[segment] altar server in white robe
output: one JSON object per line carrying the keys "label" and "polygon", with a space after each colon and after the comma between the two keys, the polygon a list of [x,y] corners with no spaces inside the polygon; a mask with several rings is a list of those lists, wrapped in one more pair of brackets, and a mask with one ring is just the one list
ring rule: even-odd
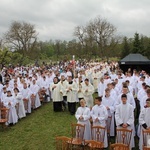
{"label": "altar server in white robe", "polygon": [[98,84],[98,77],[99,79],[97,71],[95,68],[94,71],[92,75],[92,79],[93,83],[94,91],[97,92]]}
{"label": "altar server in white robe", "polygon": [[5,98],[7,95],[7,90],[5,86],[4,86],[2,91],[0,99],[1,99],[1,107],[3,107],[3,103],[5,99]]}
{"label": "altar server in white robe", "polygon": [[98,96],[101,97],[103,96],[105,88],[104,90],[104,88],[105,84],[104,86],[104,80],[105,79],[101,78],[99,83],[98,86]]}
{"label": "altar server in white robe", "polygon": [[18,122],[18,118],[15,106],[16,106],[17,101],[15,100],[14,95],[13,97],[11,91],[7,91],[7,96],[5,98],[4,102],[4,106],[7,108],[9,108],[8,123],[8,124],[12,124],[10,123],[15,124]]}
{"label": "altar server in white robe", "polygon": [[40,81],[40,88],[41,90],[45,90],[46,94],[46,101],[49,102],[50,101],[49,88],[49,84],[46,79],[46,76],[43,76]]}
{"label": "altar server in white robe", "polygon": [[67,97],[66,92],[68,81],[67,81],[64,73],[62,73],[61,76],[61,81],[60,79],[61,87],[61,92],[63,95],[63,99],[62,103],[64,111],[66,109],[67,101]]}
{"label": "altar server in white robe", "polygon": [[[93,107],[91,111],[91,115],[93,122],[93,126],[99,126],[106,127],[106,121],[108,117],[108,113],[106,108],[102,103],[101,105],[102,99],[101,97],[96,97],[95,100],[95,104],[97,105],[93,106]],[[105,131],[104,144],[105,149],[107,147],[108,147],[107,132],[108,131]]]}
{"label": "altar server in white robe", "polygon": [[36,80],[33,78],[32,84],[30,85],[31,97],[30,96],[31,100],[31,106],[33,109],[37,108],[41,106],[41,104],[38,92],[39,92],[40,88],[36,83]]}
{"label": "altar server in white robe", "polygon": [[[149,130],[150,132],[150,116],[149,118],[150,114],[150,99],[149,97],[146,101],[146,107],[142,109],[139,117],[139,121],[140,129],[139,127],[140,131],[140,135],[139,146],[140,150],[144,149],[143,148],[142,145],[143,147],[143,137],[142,130]],[[150,137],[147,137],[147,141],[148,140]],[[148,145],[146,146],[150,146],[150,144]]]}
{"label": "altar server in white robe", "polygon": [[16,108],[19,119],[24,118],[22,117],[26,117],[25,109],[24,106],[23,97],[21,93],[20,93],[18,88],[14,88],[14,94],[13,92],[14,97],[17,102]]}
{"label": "altar server in white robe", "polygon": [[129,92],[128,87],[124,85],[122,89],[122,93],[118,96],[115,102],[115,107],[119,106],[118,105],[122,103],[122,99],[121,98],[122,94],[126,94],[127,98],[127,102],[132,105],[135,110],[136,105],[135,107],[135,101],[132,93]]}
{"label": "altar server in white robe", "polygon": [[85,79],[84,83],[82,87],[82,91],[84,98],[86,102],[87,107],[92,108],[93,104],[93,95],[92,95],[94,92],[94,88],[92,84],[90,84],[89,79]]}
{"label": "altar server in white robe", "polygon": [[78,91],[77,96],[80,102],[81,98],[82,100],[84,96],[83,95],[82,90],[84,82],[82,80],[82,76],[79,76],[77,83]]}
{"label": "altar server in white robe", "polygon": [[150,98],[150,88],[147,88],[146,93],[145,97],[144,95],[140,102],[141,111],[146,105],[146,102],[147,98]]}
{"label": "altar server in white robe", "polygon": [[115,108],[114,107],[115,101],[114,96],[113,98],[110,94],[110,89],[108,88],[105,89],[105,94],[102,98],[102,103],[106,108],[108,112],[108,116],[111,117],[111,121],[110,125],[107,126],[110,126],[110,130],[109,128],[110,132],[110,136],[114,136],[115,135],[114,128],[115,130],[114,123],[114,114]]}
{"label": "altar server in white robe", "polygon": [[[31,113],[31,100],[30,95],[31,97],[31,92],[29,88],[27,87],[27,83],[25,83],[23,84],[23,88],[21,92],[21,93],[23,97],[24,104],[26,112],[27,113]],[[25,105],[26,104],[28,105]]]}
{"label": "altar server in white robe", "polygon": [[116,124],[117,128],[123,128],[132,129],[132,133],[131,137],[130,148],[133,148],[135,146],[134,141],[134,111],[133,113],[134,109],[133,106],[128,103],[127,100],[127,96],[126,94],[122,94],[121,97],[122,103],[118,105],[116,109],[115,116]]}
{"label": "altar server in white robe", "polygon": [[58,77],[54,77],[53,82],[50,86],[50,90],[52,95],[50,96],[52,96],[53,104],[53,110],[56,111],[62,111],[62,105],[63,97],[63,93],[61,91],[61,87],[62,89],[61,83],[59,81]]}
{"label": "altar server in white robe", "polygon": [[84,125],[85,125],[84,138],[84,140],[91,140],[91,125],[89,120],[90,118],[90,110],[87,106],[86,108],[86,103],[84,99],[81,99],[80,102],[80,106],[82,106],[78,108],[75,114],[75,116],[78,122],[77,123]]}

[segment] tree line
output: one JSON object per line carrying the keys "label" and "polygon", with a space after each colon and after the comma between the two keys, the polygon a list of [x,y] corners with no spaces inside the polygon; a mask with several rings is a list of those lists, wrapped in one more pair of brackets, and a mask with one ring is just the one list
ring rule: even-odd
{"label": "tree line", "polygon": [[35,25],[25,22],[13,21],[10,26],[7,32],[1,37],[0,44],[0,58],[1,64],[11,64],[15,65],[18,64],[23,65],[37,63],[45,61],[47,62],[54,61],[66,61],[72,59],[72,56],[75,55],[77,59],[90,61],[91,59],[106,60],[110,58],[115,57],[119,59],[122,58],[130,53],[140,53],[150,58],[150,38],[143,35],[139,35],[139,33],[135,33],[133,38],[129,38],[117,35],[117,28],[106,19],[99,16],[89,21],[85,26],[78,26],[74,28],[73,34],[75,38],[69,41],[58,40],[40,41],[38,38],[39,35],[36,30]]}

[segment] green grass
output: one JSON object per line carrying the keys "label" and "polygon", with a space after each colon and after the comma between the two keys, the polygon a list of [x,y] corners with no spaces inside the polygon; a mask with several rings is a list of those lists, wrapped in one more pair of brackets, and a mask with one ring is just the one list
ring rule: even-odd
{"label": "green grass", "polygon": [[[0,125],[0,150],[55,150],[55,137],[58,136],[64,135],[65,136],[71,137],[71,130],[70,126],[72,122],[76,123],[75,115],[71,116],[69,112],[68,111],[64,112],[53,112],[52,103],[51,101],[50,103],[46,103],[39,108],[40,109],[35,110],[25,118],[21,119],[16,125],[9,127],[4,130],[3,130]],[[136,138],[136,146],[135,150],[137,150],[137,148],[138,142]],[[113,139],[115,138],[111,139],[111,143],[114,143],[115,139]]]}
{"label": "green grass", "polygon": [[70,126],[71,123],[76,121],[75,117],[70,115],[67,111],[65,112],[53,112],[52,107],[52,103],[46,103],[40,108],[36,110],[35,110],[29,115],[25,118],[20,120],[16,125],[9,127],[8,128],[4,130],[0,127],[0,150],[54,150],[55,148],[55,137],[63,135],[70,136],[71,131]]}

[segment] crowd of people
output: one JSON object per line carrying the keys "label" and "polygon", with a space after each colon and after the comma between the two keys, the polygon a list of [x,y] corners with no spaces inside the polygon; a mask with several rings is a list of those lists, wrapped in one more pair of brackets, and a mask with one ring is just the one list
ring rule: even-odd
{"label": "crowd of people", "polygon": [[[22,67],[24,66],[11,68],[4,67],[1,71],[0,96],[0,107],[4,107],[9,108],[9,115],[8,124],[16,124],[20,118],[26,117],[27,113],[32,113],[32,110],[41,106],[41,102],[53,102],[53,111],[64,111],[68,109],[71,115],[75,115],[78,123],[85,124],[85,130],[84,139],[89,140],[91,139],[91,124],[90,119],[92,119],[93,125],[98,125],[106,128],[106,122],[109,117],[112,117],[110,128],[110,136],[115,136],[115,127],[122,128],[132,129],[132,136],[130,146],[130,148],[134,147],[134,136],[138,135],[140,141],[139,144],[140,149],[142,149],[143,142],[142,133],[142,129],[150,130],[150,120],[149,116],[150,110],[150,78],[149,74],[142,70],[143,71],[131,70],[130,67],[125,74],[119,68],[117,62],[106,63],[108,62],[94,62],[92,63],[83,64],[77,63],[71,68],[64,64],[55,65],[48,67],[44,66],[40,67],[34,66]],[[106,135],[105,138],[104,146],[108,147],[107,137]],[[135,119],[138,119],[138,130],[135,125]],[[95,93],[99,94],[94,101],[93,94]],[[80,103],[80,107],[76,108],[76,103]],[[135,108],[136,110],[136,116],[134,116]]]}

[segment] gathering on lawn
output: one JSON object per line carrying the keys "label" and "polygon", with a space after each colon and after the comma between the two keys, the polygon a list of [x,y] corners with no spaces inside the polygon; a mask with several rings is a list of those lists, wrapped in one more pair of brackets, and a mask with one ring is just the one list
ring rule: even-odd
{"label": "gathering on lawn", "polygon": [[[119,67],[117,62],[92,62],[84,64],[77,62],[76,64],[70,65],[70,63],[62,63],[49,66],[47,65],[41,67],[37,66],[30,66],[26,67],[24,66],[8,67],[4,66],[1,71],[0,96],[0,109],[6,108],[8,110],[8,120],[5,124],[5,126],[12,126],[32,112],[42,106],[42,103],[46,103],[53,102],[53,112],[69,111],[68,112],[76,117],[77,123],[85,126],[83,138],[85,140],[94,140],[92,134],[96,134],[91,131],[93,126],[105,127],[104,139],[103,143],[104,148],[108,148],[109,140],[107,134],[111,137],[115,137],[117,133],[116,129],[127,129],[131,131],[130,142],[126,143],[129,147],[130,150],[135,147],[134,136],[138,137],[139,141],[139,149],[143,150],[143,131],[145,130],[150,131],[150,121],[149,117],[150,109],[150,78],[148,73],[143,70],[140,71],[128,69],[128,71],[124,73]],[[94,99],[93,94],[97,94]],[[4,116],[1,114],[0,119]],[[122,144],[122,141],[117,142]]]}

